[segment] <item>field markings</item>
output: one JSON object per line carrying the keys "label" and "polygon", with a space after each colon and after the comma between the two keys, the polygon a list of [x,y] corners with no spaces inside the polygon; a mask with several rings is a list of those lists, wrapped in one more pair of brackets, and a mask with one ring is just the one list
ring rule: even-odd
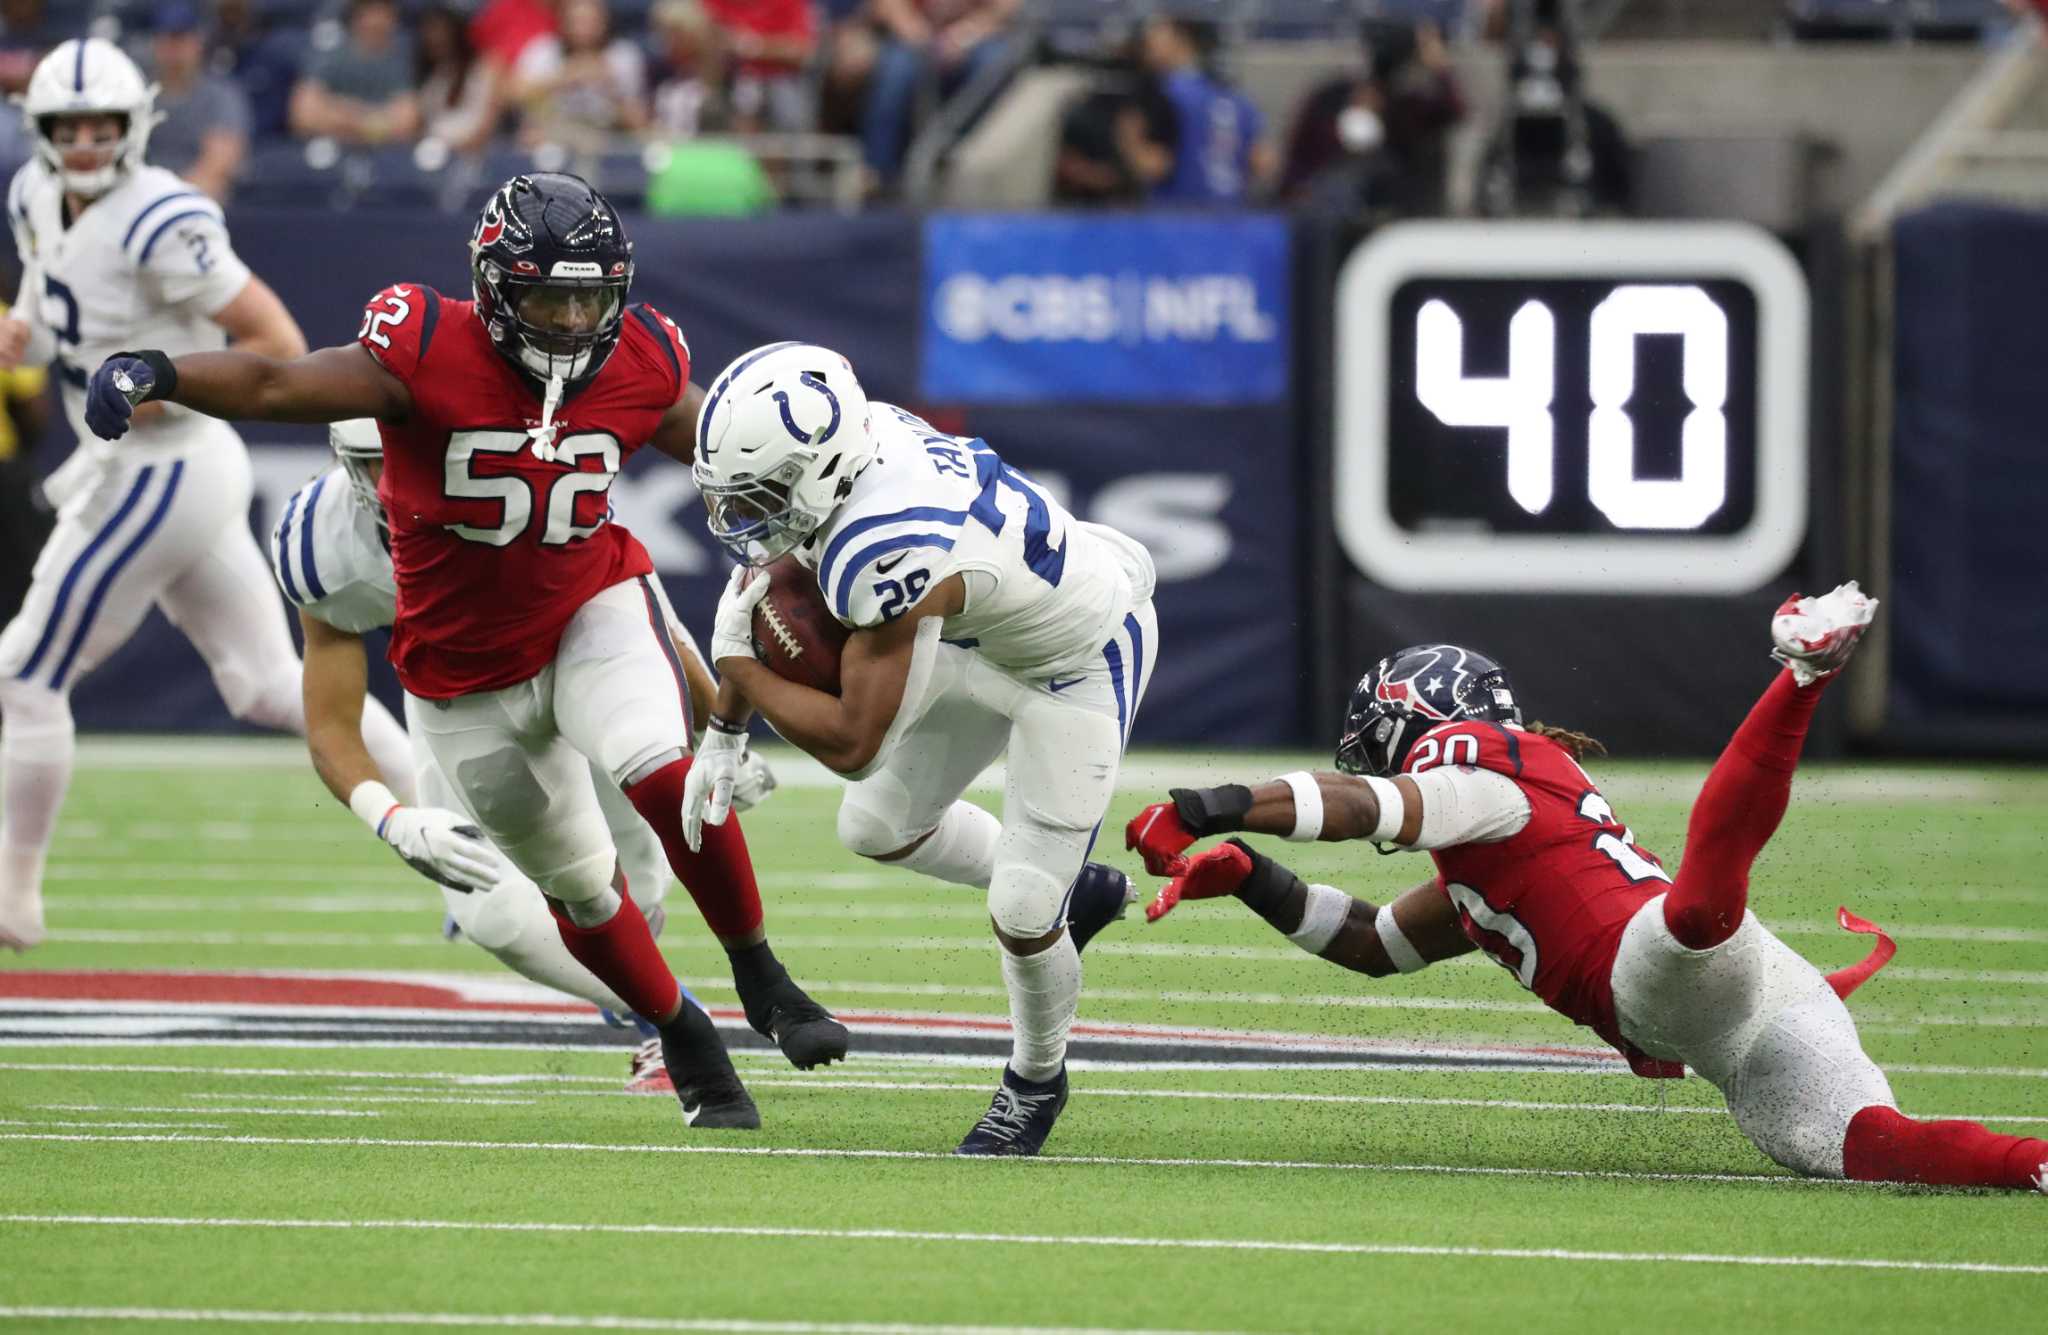
{"label": "field markings", "polygon": [[1443,1244],[1071,1234],[1041,1234],[897,1229],[705,1224],[602,1224],[563,1222],[428,1220],[377,1220],[4,1214],[0,1223],[58,1226],[282,1229],[737,1237],[842,1241],[920,1242],[1188,1251],[1214,1251],[1549,1261],[1598,1264],[1619,1263],[1695,1264],[1763,1267],[1951,1272],[2048,1277],[2048,1264],[1765,1253],[1660,1252],[1553,1248],[1508,1248]]}
{"label": "field markings", "polygon": [[[1498,1111],[1727,1116],[1727,1108],[1718,1104],[1640,1103],[1532,1100],[1404,1095],[1365,1095],[1286,1091],[1211,1090],[1100,1087],[1082,1083],[1075,1093],[1087,1097],[1370,1107],[1457,1108]],[[821,1074],[810,1076],[761,1076],[750,1073],[744,1077],[749,1088],[821,1092],[841,1091],[980,1094],[988,1088],[986,1079],[924,1081]],[[184,1096],[194,1100],[240,1100],[345,1104],[422,1104],[458,1107],[501,1105],[534,1106],[543,1099],[510,1100],[473,1097],[457,1093],[360,1094],[345,1092],[324,1094],[238,1093],[194,1093]],[[1916,1113],[1922,1120],[1965,1120],[2033,1125],[2048,1124],[2048,1117],[1974,1112]],[[604,1090],[538,1090],[546,1098],[644,1099],[649,1094],[621,1089]],[[190,1109],[195,1115],[237,1111],[209,1105]]]}
{"label": "field markings", "polygon": [[0,1306],[0,1319],[122,1321],[166,1323],[540,1329],[629,1330],[668,1332],[737,1332],[741,1335],[1209,1335],[1213,1333],[1094,1327],[954,1325],[919,1323],[816,1322],[745,1319],[643,1317],[622,1315],[421,1313],[126,1307]]}
{"label": "field markings", "polygon": [[[230,1130],[230,1124],[186,1121],[173,1122],[83,1120],[50,1119],[46,1120],[0,1119],[0,1126],[37,1127],[152,1129],[191,1130],[195,1129]],[[191,1109],[192,1114],[200,1115],[221,1111],[211,1109]]]}
{"label": "field markings", "polygon": [[384,1116],[381,1112],[370,1110],[279,1108],[248,1106],[209,1106],[203,1109],[172,1106],[69,1104],[34,1104],[42,1110],[73,1112],[161,1114],[232,1114],[262,1116],[309,1116],[374,1118]]}
{"label": "field markings", "polygon": [[[728,1145],[610,1144],[570,1141],[504,1141],[382,1137],[299,1137],[250,1135],[116,1134],[0,1132],[0,1142],[55,1142],[106,1145],[240,1145],[256,1147],[493,1151],[559,1153],[698,1155],[756,1159],[965,1162],[949,1151]],[[1837,1189],[1883,1187],[1887,1184],[1800,1177],[1787,1173],[1663,1172],[1353,1161],[1183,1157],[1054,1155],[1008,1161],[1057,1167],[1222,1168],[1258,1171],[1405,1174],[1658,1182],[1706,1182]]]}

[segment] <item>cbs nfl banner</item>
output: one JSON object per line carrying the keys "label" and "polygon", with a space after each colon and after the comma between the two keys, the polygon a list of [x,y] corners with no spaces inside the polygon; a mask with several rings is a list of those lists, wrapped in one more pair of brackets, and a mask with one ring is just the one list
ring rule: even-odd
{"label": "cbs nfl banner", "polygon": [[964,403],[1079,402],[1250,404],[1277,402],[1287,394],[1290,362],[1290,232],[1284,219],[1266,216],[937,216],[924,222],[923,322],[919,390],[928,401]]}

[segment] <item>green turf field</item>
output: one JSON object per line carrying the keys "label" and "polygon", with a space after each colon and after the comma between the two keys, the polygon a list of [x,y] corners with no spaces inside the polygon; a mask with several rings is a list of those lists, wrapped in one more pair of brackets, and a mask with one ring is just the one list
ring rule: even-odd
{"label": "green turf field", "polygon": [[[0,1326],[131,1331],[141,1324],[781,1331],[1104,1328],[1191,1331],[1482,1330],[2015,1330],[2039,1326],[2048,1303],[2048,1199],[1796,1181],[1746,1146],[1703,1081],[1647,1083],[1622,1074],[1089,1065],[1042,1162],[955,1161],[944,1154],[985,1106],[997,1061],[892,1056],[800,1076],[767,1052],[739,1058],[769,1126],[755,1137],[690,1133],[670,1101],[620,1093],[623,1051],[386,1046],[210,1046],[55,1038],[0,1046]],[[2048,772],[1815,766],[1754,878],[1753,906],[1794,945],[1827,969],[1861,956],[1867,943],[1832,926],[1840,902],[1892,929],[1900,956],[1851,1005],[1909,1113],[1977,1116],[2004,1131],[2048,1129],[2048,888],[2041,880]],[[291,746],[89,746],[47,885],[52,942],[0,971],[117,970],[503,971],[475,948],[439,940],[439,900],[326,797]],[[1089,951],[1083,1019],[1465,1044],[1587,1042],[1476,956],[1407,980],[1372,983],[1302,956],[1233,902],[1113,926]],[[1000,979],[977,894],[862,865],[834,845],[831,790],[792,784],[747,820],[780,954],[825,1003],[848,1010],[1002,1015]],[[1697,768],[1605,764],[1593,772],[1643,842],[1675,861]],[[1298,870],[1377,899],[1423,877],[1427,861],[1325,846],[1290,850]],[[679,891],[665,947],[688,983],[714,1007],[733,1004],[729,981]],[[1279,757],[1217,762],[1138,757],[1117,818],[1153,798],[1164,775],[1271,774]]]}

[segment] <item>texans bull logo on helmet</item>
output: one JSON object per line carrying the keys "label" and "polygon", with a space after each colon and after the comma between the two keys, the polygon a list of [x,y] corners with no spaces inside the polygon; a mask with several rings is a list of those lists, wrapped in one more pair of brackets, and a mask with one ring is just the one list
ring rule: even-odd
{"label": "texans bull logo on helmet", "polygon": [[1413,645],[1382,659],[1359,680],[1352,694],[1336,756],[1336,765],[1342,772],[1387,777],[1398,773],[1416,739],[1442,723],[1471,720],[1521,724],[1521,714],[1504,668],[1486,656],[1454,644]]}

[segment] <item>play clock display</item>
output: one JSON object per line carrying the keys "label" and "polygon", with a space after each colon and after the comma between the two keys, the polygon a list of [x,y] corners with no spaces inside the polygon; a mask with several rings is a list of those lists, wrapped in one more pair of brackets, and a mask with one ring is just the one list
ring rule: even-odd
{"label": "play clock display", "polygon": [[1337,295],[1335,457],[1337,531],[1351,559],[1375,582],[1411,590],[1733,593],[1773,577],[1794,555],[1806,528],[1808,311],[1804,275],[1769,234],[1738,224],[1581,223],[1418,223],[1379,231],[1345,262]]}

